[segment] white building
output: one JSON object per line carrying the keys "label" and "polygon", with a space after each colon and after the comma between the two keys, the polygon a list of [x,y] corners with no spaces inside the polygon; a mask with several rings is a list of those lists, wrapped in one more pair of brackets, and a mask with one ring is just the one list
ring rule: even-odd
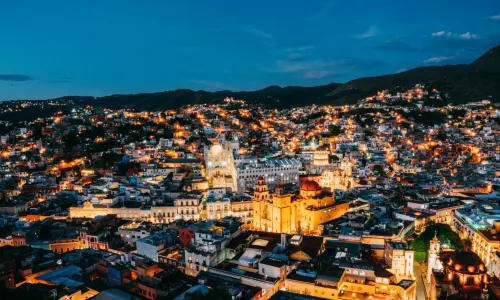
{"label": "white building", "polygon": [[186,274],[192,276],[197,276],[199,271],[207,271],[209,267],[217,264],[221,262],[225,259],[225,242],[227,241],[226,237],[218,235],[214,232],[207,230],[200,230],[195,233],[192,245],[185,249],[186,270]]}
{"label": "white building", "polygon": [[167,247],[173,245],[177,243],[176,237],[177,233],[174,231],[171,232],[167,231],[162,231],[149,236],[142,239],[137,240],[136,245],[137,250],[137,254],[147,257],[151,259],[156,262],[158,262],[158,255],[164,253]]}
{"label": "white building", "polygon": [[162,148],[172,148],[173,146],[173,139],[170,139],[160,138],[159,142],[159,146]]}
{"label": "white building", "polygon": [[144,175],[149,176],[168,176],[169,174],[174,172],[174,169],[170,168],[159,168],[153,167],[149,168],[149,167],[145,169]]}
{"label": "white building", "polygon": [[201,194],[181,194],[174,200],[177,213],[177,218],[187,220],[199,220],[202,207],[201,207],[203,195]]}
{"label": "white building", "polygon": [[121,226],[120,226],[116,234],[120,236],[123,241],[131,245],[132,245],[138,241],[139,240],[147,237],[151,234],[150,233],[146,228],[145,226],[141,226],[141,224],[136,222],[130,222],[126,224]]}
{"label": "white building", "polygon": [[223,218],[230,215],[231,214],[230,205],[231,204],[229,198],[219,198],[211,196],[209,196],[206,201],[207,219],[211,220],[215,220]]}
{"label": "white building", "polygon": [[385,241],[385,264],[389,267],[389,271],[393,273],[396,277],[398,281],[404,279],[414,279],[414,251],[408,248],[406,244],[399,242],[395,242]]}
{"label": "white building", "polygon": [[255,186],[258,178],[262,176],[268,186],[275,186],[279,181],[283,184],[298,184],[299,180],[299,171],[301,164],[299,160],[295,159],[271,159],[263,162],[259,162],[252,164],[242,164],[238,166],[236,170],[237,174],[237,182],[238,190],[243,192]]}
{"label": "white building", "polygon": [[236,176],[232,142],[224,142],[224,144],[215,144],[209,148],[205,147],[204,150],[204,155],[206,171],[206,175],[209,182],[209,186],[217,188],[220,187],[229,187],[235,190],[235,178]]}

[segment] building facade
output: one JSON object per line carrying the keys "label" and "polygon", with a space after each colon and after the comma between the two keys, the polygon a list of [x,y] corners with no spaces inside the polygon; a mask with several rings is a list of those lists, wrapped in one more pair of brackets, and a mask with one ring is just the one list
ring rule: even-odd
{"label": "building facade", "polygon": [[296,232],[316,232],[320,224],[340,217],[346,213],[349,208],[349,204],[345,202],[336,202],[334,194],[323,191],[317,182],[310,180],[306,181],[302,184],[298,195],[284,194],[282,186],[279,183],[276,188],[275,193],[271,195],[263,177],[260,177],[254,189],[253,216],[253,227],[258,230],[273,232],[295,233]]}
{"label": "building facade", "polygon": [[277,159],[273,160],[266,160],[265,162],[247,163],[240,164],[236,169],[237,173],[238,191],[244,192],[257,184],[257,180],[262,177],[268,186],[275,186],[280,182],[283,184],[298,184],[299,180],[299,171],[301,164],[299,160],[295,159]]}

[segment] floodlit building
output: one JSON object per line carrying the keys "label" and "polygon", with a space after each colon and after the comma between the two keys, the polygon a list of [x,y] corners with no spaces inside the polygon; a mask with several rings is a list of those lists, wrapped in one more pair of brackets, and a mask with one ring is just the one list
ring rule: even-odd
{"label": "floodlit building", "polygon": [[253,225],[255,229],[272,232],[282,232],[289,233],[302,231],[309,232],[317,232],[319,224],[338,218],[347,212],[349,208],[349,204],[345,202],[337,202],[334,195],[323,191],[317,182],[309,180],[301,184],[299,195],[289,194],[283,194],[283,187],[279,184],[276,188],[275,193],[271,195],[263,177],[260,177],[254,190],[253,219]]}
{"label": "floodlit building", "polygon": [[234,159],[233,148],[230,142],[223,142],[225,143],[212,145],[210,148],[206,147],[204,148],[204,152],[206,175],[210,187],[229,187],[236,190],[236,175]]}
{"label": "floodlit building", "polygon": [[445,297],[456,293],[464,299],[483,299],[487,290],[485,288],[489,282],[487,273],[487,269],[481,258],[475,253],[471,251],[470,246],[466,244],[465,250],[457,251],[449,249],[440,251],[440,242],[435,236],[431,243],[428,258],[428,268],[427,279],[430,285],[430,290],[429,295],[431,300],[443,296]]}

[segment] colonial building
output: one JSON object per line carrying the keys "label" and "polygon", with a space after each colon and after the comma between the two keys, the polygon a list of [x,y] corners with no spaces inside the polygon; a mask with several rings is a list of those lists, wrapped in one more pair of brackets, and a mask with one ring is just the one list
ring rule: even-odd
{"label": "colonial building", "polygon": [[385,263],[389,268],[388,270],[395,275],[398,280],[409,279],[414,279],[414,251],[408,248],[406,244],[399,242],[385,241],[385,249],[384,253]]}
{"label": "colonial building", "polygon": [[473,237],[472,242],[472,250],[479,255],[479,256],[484,262],[486,266],[489,266],[497,252],[500,250],[500,221],[494,221],[494,225],[489,228],[485,229],[479,229]]}
{"label": "colonial building", "polygon": [[283,189],[280,183],[277,185],[275,193],[271,196],[263,177],[260,177],[254,190],[253,219],[254,228],[265,231],[290,233],[302,231],[309,232],[317,232],[319,224],[338,218],[347,212],[349,208],[349,204],[345,202],[336,202],[334,195],[323,191],[318,183],[312,180],[305,181],[301,186],[299,194],[283,194]]}
{"label": "colonial building", "polygon": [[207,218],[210,220],[216,220],[221,219],[230,215],[231,214],[230,207],[230,202],[229,198],[217,198],[212,195],[210,195],[209,197],[208,195],[206,202]]}
{"label": "colonial building", "polygon": [[245,163],[238,165],[237,172],[238,191],[244,192],[255,185],[258,179],[262,178],[267,185],[271,186],[276,186],[279,180],[283,184],[297,184],[299,181],[299,171],[301,164],[299,160],[295,159],[271,159],[263,162]]}
{"label": "colonial building", "polygon": [[488,283],[487,268],[479,256],[475,253],[471,251],[470,245],[466,244],[465,250],[458,251],[450,250],[445,250],[441,251],[440,243],[436,236],[431,241],[428,256],[428,266],[427,279],[430,285],[430,291],[429,293],[430,299],[435,299],[448,296],[452,294],[458,294],[464,299],[483,299],[485,288]]}
{"label": "colonial building", "polygon": [[316,166],[324,166],[329,165],[329,156],[330,152],[326,150],[316,150],[314,153],[313,159],[313,163],[312,164]]}
{"label": "colonial building", "polygon": [[352,162],[348,159],[344,158],[340,165],[338,169],[334,170],[326,170],[322,173],[320,181],[321,186],[329,188],[333,191],[336,190],[348,190],[354,187],[353,172],[353,166]]}
{"label": "colonial building", "polygon": [[222,144],[215,144],[209,148],[205,147],[204,149],[205,167],[206,174],[208,181],[210,187],[229,187],[236,190],[236,175],[233,151],[233,149],[230,142],[225,142]]}

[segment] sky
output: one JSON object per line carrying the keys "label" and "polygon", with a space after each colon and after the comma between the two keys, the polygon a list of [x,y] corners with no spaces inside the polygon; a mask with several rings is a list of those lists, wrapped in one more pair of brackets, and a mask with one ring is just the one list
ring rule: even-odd
{"label": "sky", "polygon": [[500,44],[500,0],[421,0],[417,1],[371,0],[154,0],[139,1],[135,0],[32,0],[14,1],[0,0],[0,100],[21,99],[45,99],[68,95],[102,95],[154,92],[184,88],[208,90],[256,90],[272,85],[286,86],[291,85],[313,86],[336,82],[342,83],[356,78],[399,72],[420,66],[469,63],[493,46]]}

